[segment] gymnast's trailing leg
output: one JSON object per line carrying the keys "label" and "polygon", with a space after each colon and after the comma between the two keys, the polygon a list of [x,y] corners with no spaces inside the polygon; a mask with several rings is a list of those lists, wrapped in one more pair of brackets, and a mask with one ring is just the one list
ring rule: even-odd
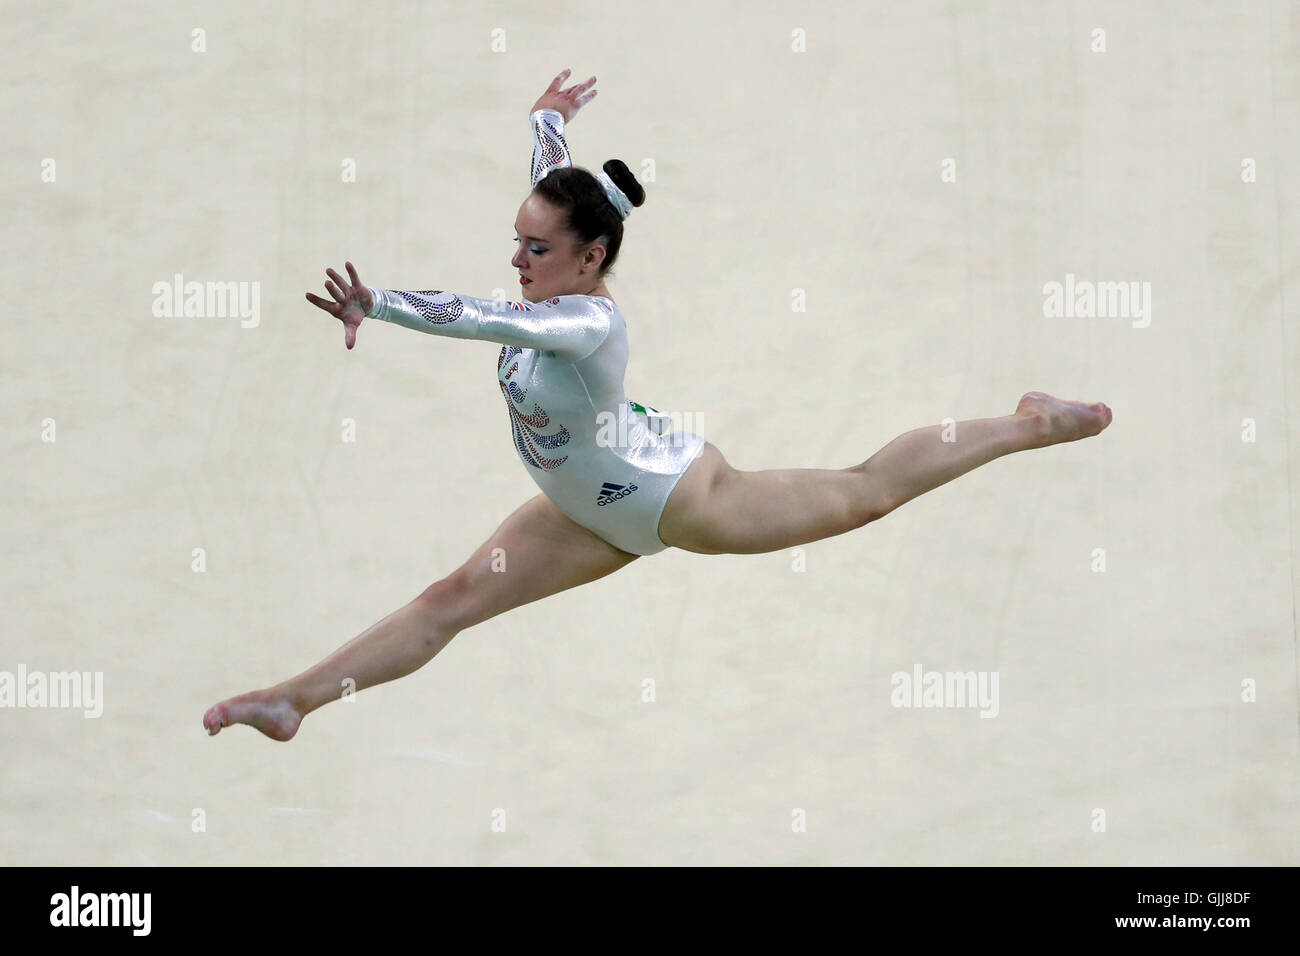
{"label": "gymnast's trailing leg", "polygon": [[223,701],[206,711],[202,722],[211,735],[235,723],[247,723],[274,740],[287,741],[293,737],[306,714],[346,694],[408,675],[428,662],[460,632],[504,612],[607,575],[634,561],[638,556],[614,547],[566,516],[544,495],[538,494],[514,511],[462,566],[304,672],[285,682]]}

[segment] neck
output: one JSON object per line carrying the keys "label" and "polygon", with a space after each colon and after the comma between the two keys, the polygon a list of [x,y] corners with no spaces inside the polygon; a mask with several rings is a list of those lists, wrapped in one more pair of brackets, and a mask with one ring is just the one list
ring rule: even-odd
{"label": "neck", "polygon": [[598,280],[591,289],[583,294],[594,296],[602,296],[613,299],[602,280]]}

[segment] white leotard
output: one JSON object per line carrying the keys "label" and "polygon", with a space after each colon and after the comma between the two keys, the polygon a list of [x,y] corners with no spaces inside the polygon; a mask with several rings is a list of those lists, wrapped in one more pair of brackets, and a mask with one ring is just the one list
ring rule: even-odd
{"label": "white leotard", "polygon": [[[569,517],[620,549],[645,556],[666,548],[656,529],[663,507],[676,482],[703,449],[706,440],[690,432],[663,433],[663,418],[630,402],[623,390],[629,344],[624,316],[612,300],[603,296],[565,295],[538,302],[482,299],[439,290],[399,291],[370,288],[375,302],[367,316],[432,334],[502,343],[497,363],[499,386],[508,407],[516,451],[539,488]],[[555,166],[570,165],[559,112],[543,109],[532,114],[534,136],[533,185]]]}

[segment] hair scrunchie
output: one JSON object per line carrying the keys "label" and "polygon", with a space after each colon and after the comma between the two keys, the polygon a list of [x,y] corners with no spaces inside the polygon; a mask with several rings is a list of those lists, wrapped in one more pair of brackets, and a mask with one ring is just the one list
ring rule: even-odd
{"label": "hair scrunchie", "polygon": [[612,205],[618,213],[621,219],[625,220],[634,206],[626,195],[603,170],[594,174]]}

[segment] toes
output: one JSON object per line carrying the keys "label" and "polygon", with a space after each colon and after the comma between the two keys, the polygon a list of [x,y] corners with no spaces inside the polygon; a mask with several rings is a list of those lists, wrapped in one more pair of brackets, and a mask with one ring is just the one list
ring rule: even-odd
{"label": "toes", "polygon": [[210,709],[204,716],[203,723],[210,735],[214,735],[227,724],[222,713],[219,705]]}

